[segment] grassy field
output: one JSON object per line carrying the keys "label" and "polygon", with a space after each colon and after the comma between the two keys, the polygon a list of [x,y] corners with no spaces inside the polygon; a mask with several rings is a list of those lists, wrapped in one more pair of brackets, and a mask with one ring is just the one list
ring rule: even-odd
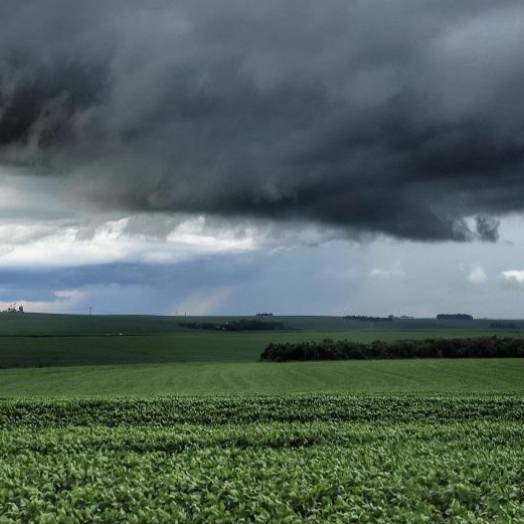
{"label": "grassy field", "polygon": [[284,363],[244,363],[222,362],[163,364],[159,365],[95,366],[31,369],[0,370],[0,397],[25,396],[60,396],[103,395],[107,396],[136,395],[140,396],[161,395],[200,395],[207,396],[231,394],[288,394],[314,392],[347,393],[364,393],[371,394],[392,392],[415,393],[448,393],[452,394],[524,391],[524,360],[494,359],[484,360],[470,359],[466,360],[421,360],[363,361]]}
{"label": "grassy field", "polygon": [[[271,342],[298,342],[306,340],[321,340],[327,337],[337,340],[344,339],[362,342],[371,342],[376,339],[387,340],[396,340],[402,338],[419,339],[445,337],[492,336],[492,333],[483,331],[473,332],[466,330],[447,330],[441,333],[433,331],[420,330],[415,332],[385,331],[371,333],[366,331],[330,332],[245,332],[238,333],[200,332],[177,332],[169,334],[122,336],[0,336],[0,368],[66,366],[74,365],[131,364],[182,362],[252,362],[257,361],[265,347]],[[503,336],[522,337],[521,333],[502,333]]]}

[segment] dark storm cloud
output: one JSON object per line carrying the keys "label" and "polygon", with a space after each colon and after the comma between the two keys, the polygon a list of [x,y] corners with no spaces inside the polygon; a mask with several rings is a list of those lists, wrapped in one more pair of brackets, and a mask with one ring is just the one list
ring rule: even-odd
{"label": "dark storm cloud", "polygon": [[499,236],[498,230],[499,226],[499,221],[495,219],[489,217],[481,216],[476,217],[476,229],[478,234],[481,239],[487,241],[491,242],[495,242],[498,240]]}
{"label": "dark storm cloud", "polygon": [[[227,217],[258,217],[282,220],[305,220],[337,227],[351,235],[376,233],[421,240],[497,240],[497,221],[492,217],[524,209],[524,60],[524,6],[520,0],[491,1],[477,0],[314,1],[283,0],[257,3],[232,0],[217,2],[199,0],[138,2],[131,0],[72,2],[61,0],[6,0],[0,5],[0,158],[3,163],[24,166],[46,176],[63,176],[76,189],[75,196],[90,199],[100,208],[151,211],[202,212]],[[466,217],[477,217],[475,227],[469,227]]]}

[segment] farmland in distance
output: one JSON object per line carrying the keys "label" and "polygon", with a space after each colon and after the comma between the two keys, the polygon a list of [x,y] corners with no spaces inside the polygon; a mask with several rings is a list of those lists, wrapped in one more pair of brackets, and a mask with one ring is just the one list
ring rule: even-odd
{"label": "farmland in distance", "polygon": [[300,342],[305,340],[344,339],[361,342],[385,340],[494,336],[524,338],[524,322],[512,321],[507,329],[490,328],[491,321],[439,321],[432,319],[396,319],[391,322],[369,322],[348,320],[338,317],[270,317],[270,321],[280,322],[283,327],[270,331],[254,331],[226,332],[189,329],[181,327],[180,323],[212,321],[218,323],[234,321],[240,317],[204,317],[94,316],[25,314],[21,315],[0,315],[0,368],[138,364],[156,364],[174,362],[255,362],[269,342]]}

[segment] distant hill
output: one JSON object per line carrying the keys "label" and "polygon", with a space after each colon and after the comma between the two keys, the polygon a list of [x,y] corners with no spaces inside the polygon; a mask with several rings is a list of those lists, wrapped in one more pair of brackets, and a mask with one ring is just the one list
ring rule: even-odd
{"label": "distant hill", "polygon": [[265,317],[260,315],[244,316],[172,316],[138,315],[82,315],[27,313],[21,314],[0,314],[0,337],[5,336],[18,337],[23,336],[38,337],[63,336],[147,335],[189,331],[183,324],[212,324],[214,328],[226,324],[241,327],[243,331],[259,331],[259,327],[266,328],[265,324],[277,323],[281,326],[272,325],[273,330],[294,332],[368,332],[371,328],[375,331],[409,331],[434,330],[439,331],[451,329],[484,330],[524,330],[524,320],[484,319],[473,319],[471,315],[441,315],[437,318],[415,318],[356,316],[343,317],[339,316],[304,315],[290,316],[273,315]]}

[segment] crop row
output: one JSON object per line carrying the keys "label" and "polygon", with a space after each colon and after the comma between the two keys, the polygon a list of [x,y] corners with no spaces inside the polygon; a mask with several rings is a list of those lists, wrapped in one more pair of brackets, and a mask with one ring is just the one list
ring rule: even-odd
{"label": "crop row", "polygon": [[332,446],[343,447],[362,446],[386,439],[391,445],[400,446],[408,434],[411,443],[417,441],[426,442],[433,439],[459,443],[461,438],[471,445],[475,442],[489,439],[490,446],[504,446],[509,442],[524,440],[524,425],[512,422],[497,423],[486,422],[431,424],[423,423],[387,424],[315,422],[307,424],[274,423],[268,424],[205,426],[186,424],[169,428],[127,427],[110,428],[103,426],[37,429],[21,428],[0,432],[0,449],[6,454],[17,455],[31,453],[46,455],[60,453],[76,454],[87,451],[96,452],[176,453],[213,447],[244,449],[270,448],[275,449],[300,449],[318,446]]}
{"label": "crop row", "polygon": [[363,423],[318,422],[311,424],[278,423],[224,426],[179,425],[171,428],[125,427],[13,428],[0,431],[0,524],[25,522],[74,524],[83,522],[140,523],[243,523],[252,522],[291,523],[403,523],[442,522],[487,524],[494,522],[515,523],[524,521],[524,426],[517,422],[424,423]]}
{"label": "crop row", "polygon": [[160,427],[186,423],[207,425],[228,424],[244,424],[268,422],[297,422],[304,423],[317,421],[408,422],[424,421],[428,422],[479,421],[524,421],[524,398],[520,395],[489,395],[464,397],[411,395],[349,396],[311,394],[285,397],[281,396],[177,397],[161,397],[145,399],[48,399],[0,400],[0,428],[19,426],[36,427],[57,427],[102,425],[111,427],[144,425]]}

